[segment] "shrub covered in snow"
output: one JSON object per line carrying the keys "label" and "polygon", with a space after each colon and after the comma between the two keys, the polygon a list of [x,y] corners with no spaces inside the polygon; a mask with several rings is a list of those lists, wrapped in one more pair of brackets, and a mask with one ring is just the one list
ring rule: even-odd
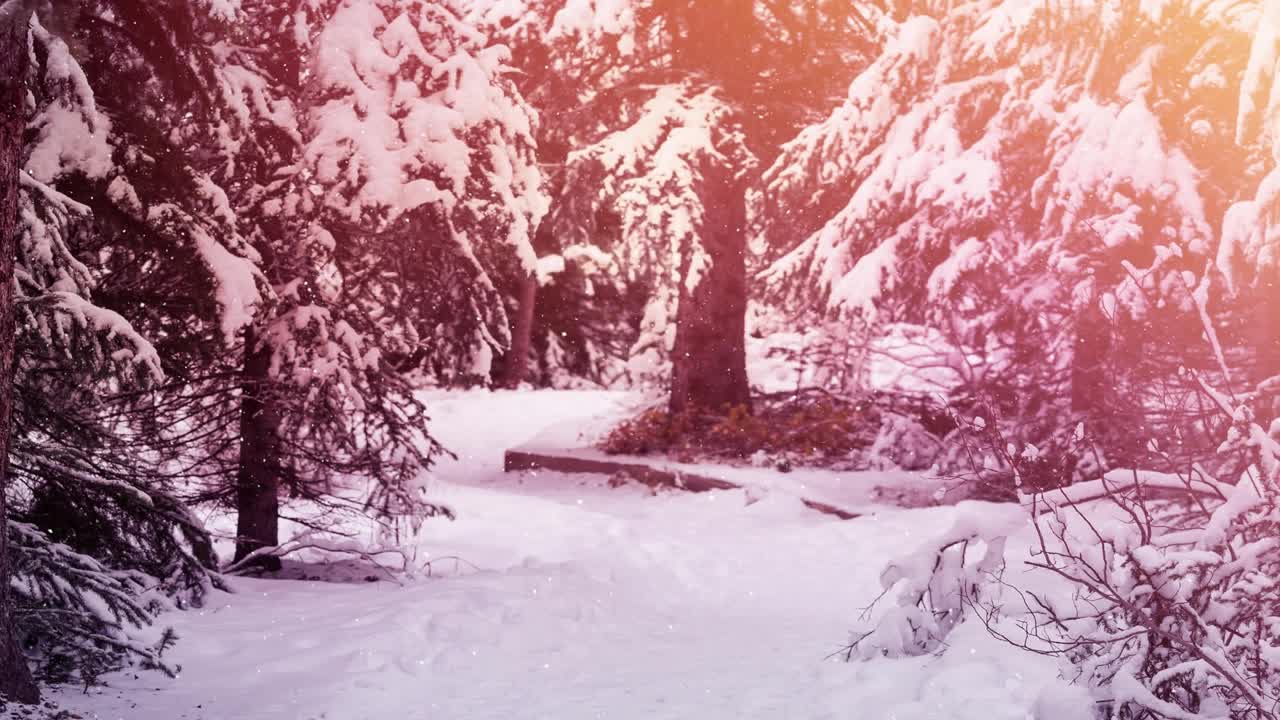
{"label": "shrub covered in snow", "polygon": [[[1239,393],[1220,392],[1204,375],[1186,371],[1203,399],[1222,419],[1217,447],[1198,460],[1183,465],[1181,449],[1166,454],[1153,439],[1148,452],[1181,470],[1110,470],[1096,479],[1050,489],[1021,482],[1029,464],[1035,468],[1042,456],[1010,445],[1002,454],[1011,469],[1022,504],[997,512],[962,514],[955,527],[890,566],[883,580],[895,603],[850,646],[849,657],[932,653],[969,608],[1000,638],[1037,652],[1061,656],[1070,663],[1069,677],[1091,688],[1115,720],[1147,718],[1209,720],[1274,718],[1280,703],[1280,646],[1276,630],[1280,549],[1275,536],[1280,524],[1280,376],[1270,377]],[[1052,577],[1053,583],[1026,585],[1026,575],[1005,575],[1003,542],[1029,523],[1033,533],[1030,556],[1015,561]],[[1216,344],[1214,326],[1205,323],[1205,338]]]}
{"label": "shrub covered in snow", "polygon": [[881,575],[882,600],[888,600],[888,606],[874,618],[867,618],[863,628],[855,631],[853,640],[844,652],[846,659],[921,655],[939,650],[954,627],[964,620],[970,605],[987,601],[991,576],[1005,563],[1006,539],[1026,523],[1026,515],[1018,506],[967,503],[960,506],[960,513],[948,529],[890,562]]}
{"label": "shrub covered in snow", "polygon": [[1032,499],[1040,534],[1039,548],[1029,564],[1061,576],[1075,591],[1070,600],[1023,593],[1030,601],[1027,643],[1041,650],[1065,654],[1079,669],[1080,678],[1101,690],[1119,718],[1274,718],[1280,697],[1280,646],[1273,620],[1280,613],[1276,584],[1280,574],[1280,549],[1274,539],[1280,518],[1280,420],[1257,412],[1280,392],[1280,381],[1273,380],[1233,400],[1217,395],[1220,410],[1233,420],[1220,452],[1244,454],[1249,462],[1239,477],[1217,478],[1200,466],[1177,474],[1134,471],[1109,473],[1105,478]]}

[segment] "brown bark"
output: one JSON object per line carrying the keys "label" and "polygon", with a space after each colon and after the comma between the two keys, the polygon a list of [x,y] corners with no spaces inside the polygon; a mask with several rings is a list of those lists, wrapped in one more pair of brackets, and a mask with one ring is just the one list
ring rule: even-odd
{"label": "brown bark", "polygon": [[[745,319],[747,296],[745,261],[746,243],[745,185],[735,168],[709,162],[704,171],[704,232],[697,240],[711,260],[694,288],[688,288],[689,257],[683,259],[675,344],[672,353],[672,378],[669,411],[673,416],[686,411],[723,412],[732,405],[750,407],[750,392],[745,363]],[[721,88],[730,103],[750,103],[758,76],[753,47],[761,29],[750,0],[701,0],[695,4],[671,3],[668,10],[676,68],[704,75]],[[741,116],[749,136],[755,135],[750,112]]]}
{"label": "brown bark", "polygon": [[10,585],[7,491],[9,479],[9,455],[13,405],[13,385],[16,337],[13,288],[17,238],[19,233],[18,212],[19,175],[23,159],[23,136],[26,122],[25,81],[28,67],[27,36],[34,3],[11,3],[6,9],[0,9],[0,380],[0,477],[0,624],[0,695],[24,703],[38,703],[40,695],[18,641]]}
{"label": "brown bark", "polygon": [[750,407],[750,393],[745,360],[745,319],[747,300],[745,257],[745,210],[744,189],[731,168],[713,167],[706,172],[708,191],[704,206],[704,234],[700,241],[711,262],[692,289],[687,288],[688,258],[682,271],[675,344],[672,355],[673,372],[669,408],[672,415],[694,409],[717,412],[739,405]]}
{"label": "brown bark", "polygon": [[509,353],[502,384],[508,388],[516,388],[525,380],[528,367],[538,283],[536,273],[532,273],[522,282],[515,324],[512,333],[512,345]]}
{"label": "brown bark", "polygon": [[[257,549],[279,545],[278,524],[279,513],[280,467],[279,410],[271,392],[269,373],[272,352],[266,347],[257,347],[256,334],[250,330],[246,332],[241,404],[239,461],[236,486],[237,538],[234,560],[238,561]],[[279,558],[264,556],[254,563],[268,570],[277,570],[281,567]]]}

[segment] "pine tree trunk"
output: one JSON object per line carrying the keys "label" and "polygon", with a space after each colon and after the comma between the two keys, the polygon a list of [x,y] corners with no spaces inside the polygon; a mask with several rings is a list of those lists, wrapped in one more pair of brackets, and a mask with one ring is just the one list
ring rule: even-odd
{"label": "pine tree trunk", "polygon": [[[750,408],[750,393],[745,362],[745,321],[747,294],[745,261],[746,243],[745,183],[736,175],[742,168],[719,166],[705,168],[703,236],[698,239],[711,261],[693,288],[688,287],[689,257],[681,268],[676,338],[672,354],[672,377],[669,410],[673,416],[686,411],[723,412],[734,405]],[[732,103],[750,105],[757,77],[752,47],[761,29],[750,0],[701,0],[695,3],[674,3],[669,11],[672,24],[674,65],[680,69],[706,75],[724,91],[724,97]],[[755,129],[750,112],[740,117],[749,136]]]}
{"label": "pine tree trunk", "polygon": [[38,703],[40,695],[18,641],[10,585],[11,574],[8,537],[7,498],[9,475],[8,463],[12,423],[15,344],[15,319],[13,289],[14,268],[18,233],[18,187],[23,155],[23,137],[25,126],[25,80],[28,63],[26,38],[34,3],[14,3],[0,9],[0,381],[0,458],[0,695],[24,703]]}
{"label": "pine tree trunk", "polygon": [[1110,429],[1108,408],[1111,391],[1111,379],[1108,375],[1108,360],[1111,349],[1111,328],[1108,320],[1098,308],[1094,307],[1084,311],[1076,320],[1076,342],[1071,360],[1070,389],[1072,411],[1088,418],[1091,432],[1104,437]]}
{"label": "pine tree trunk", "polygon": [[672,355],[673,371],[669,409],[672,415],[691,410],[722,412],[733,406],[750,407],[750,393],[745,362],[745,318],[747,302],[744,187],[734,176],[734,168],[719,167],[707,172],[709,192],[705,204],[705,232],[700,242],[711,261],[694,288],[687,288],[688,267],[682,268],[676,339]]}
{"label": "pine tree trunk", "polygon": [[[246,334],[245,360],[243,368],[240,431],[240,448],[236,490],[237,523],[236,562],[259,548],[279,545],[278,529],[280,468],[279,412],[269,387],[270,348],[256,348],[256,336],[250,329]],[[281,566],[279,558],[263,556],[253,563],[268,570],[278,570]]]}
{"label": "pine tree trunk", "polygon": [[512,346],[509,353],[502,385],[508,388],[516,388],[525,380],[528,367],[538,283],[536,273],[532,273],[522,281],[516,320],[512,335]]}

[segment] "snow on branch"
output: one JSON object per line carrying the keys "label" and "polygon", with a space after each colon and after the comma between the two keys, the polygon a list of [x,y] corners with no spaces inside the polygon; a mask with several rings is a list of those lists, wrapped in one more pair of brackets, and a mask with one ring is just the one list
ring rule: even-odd
{"label": "snow on branch", "polygon": [[38,58],[33,55],[33,66],[42,71],[38,83],[48,91],[47,102],[37,108],[27,127],[37,135],[28,150],[24,170],[41,183],[50,184],[61,176],[79,172],[90,178],[102,178],[113,169],[112,146],[108,139],[111,125],[107,117],[100,113],[90,83],[64,40],[44,29],[37,16],[32,18],[31,29],[33,47],[41,47],[45,54],[42,64],[35,62]]}
{"label": "snow on branch", "polygon": [[222,572],[231,575],[243,573],[252,569],[265,557],[282,558],[312,549],[327,555],[349,555],[364,561],[384,574],[395,583],[400,582],[394,573],[379,561],[379,557],[390,555],[400,558],[399,573],[410,575],[414,572],[413,559],[404,547],[367,547],[351,540],[340,540],[321,537],[317,530],[307,530],[277,546],[258,548],[240,559],[223,567]]}
{"label": "snow on branch", "polygon": [[[530,272],[537,261],[530,245],[532,230],[548,207],[533,152],[535,115],[504,77],[509,51],[503,46],[484,46],[479,35],[444,5],[416,0],[360,0],[343,4],[325,24],[313,43],[312,92],[316,100],[306,111],[304,158],[310,191],[329,210],[348,223],[364,223],[376,232],[421,207],[437,207],[448,220],[451,239],[468,247],[470,226],[479,214],[502,227],[502,237]],[[430,48],[423,44],[423,37],[433,38]],[[477,214],[476,201],[485,207]]]}
{"label": "snow on branch", "polygon": [[[1273,166],[1260,184],[1253,199],[1239,201],[1230,208],[1223,221],[1222,236],[1217,255],[1217,265],[1232,292],[1237,294],[1252,285],[1261,287],[1280,278],[1280,166]],[[1242,146],[1269,145],[1273,158],[1280,161],[1280,75],[1276,72],[1280,59],[1280,4],[1262,1],[1256,28],[1253,33],[1250,56],[1240,88],[1235,140]]]}
{"label": "snow on branch", "polygon": [[589,265],[622,281],[650,283],[655,288],[645,310],[641,334],[631,351],[634,359],[647,355],[664,358],[674,340],[676,302],[683,288],[692,290],[711,266],[711,256],[700,240],[706,231],[704,205],[709,200],[707,185],[713,173],[746,174],[756,163],[736,123],[734,111],[717,90],[686,83],[659,86],[638,109],[630,123],[569,154],[565,164],[565,189],[560,193],[563,200],[552,220],[570,253],[601,243],[597,233],[617,233],[610,243],[612,259],[593,260]]}
{"label": "snow on branch", "polygon": [[[19,306],[24,312],[42,312],[46,317],[40,324],[52,343],[64,348],[67,353],[79,352],[87,348],[97,365],[116,364],[134,369],[141,381],[158,383],[165,379],[159,356],[153,345],[136,331],[128,321],[116,312],[97,306],[78,294],[62,291],[52,291],[36,297],[22,299]],[[79,328],[85,330],[92,339],[88,344],[74,340]]]}
{"label": "snow on branch", "polygon": [[1102,478],[1077,483],[1042,493],[1024,496],[1024,504],[1042,503],[1052,507],[1063,507],[1092,502],[1119,493],[1152,493],[1152,491],[1185,492],[1220,500],[1224,499],[1233,487],[1204,474],[1189,476],[1145,470],[1125,469],[1116,469],[1107,472]]}
{"label": "snow on branch", "polygon": [[89,556],[77,552],[66,545],[52,541],[38,528],[25,522],[8,522],[13,564],[12,588],[17,606],[16,621],[31,639],[39,673],[49,680],[62,683],[75,678],[88,685],[103,674],[133,663],[174,676],[180,669],[163,658],[163,654],[176,640],[176,634],[165,628],[157,639],[147,637],[158,610],[151,588],[160,582],[137,571],[112,570]]}
{"label": "snow on branch", "polygon": [[[1070,41],[1108,21],[1098,6],[1061,3],[967,3],[887,25],[883,52],[851,83],[846,101],[823,120],[803,130],[764,173],[754,232],[770,264],[757,276],[767,295],[795,308],[813,308],[815,296],[829,315],[931,312],[945,299],[981,308],[972,277],[999,276],[1005,305],[1037,312],[1055,292],[1067,303],[1109,292],[1135,316],[1146,312],[1144,292],[1123,276],[1110,287],[1087,271],[1101,254],[1132,253],[1155,242],[1169,249],[1142,273],[1157,290],[1176,289],[1169,279],[1196,258],[1207,258],[1214,233],[1201,194],[1202,173],[1167,129],[1155,78],[1199,71],[1198,67],[1160,65],[1165,55],[1131,52],[1116,60],[1114,86],[1102,90],[1090,79],[1099,60]],[[1170,37],[1182,23],[1200,23],[1215,31],[1223,20],[1210,13],[1185,18],[1171,11],[1115,17],[1110,32],[1125,37]],[[1205,41],[1198,35],[1176,35],[1188,55]],[[913,307],[922,287],[931,290],[925,308]]]}
{"label": "snow on branch", "polygon": [[1028,521],[1026,513],[1018,506],[983,503],[963,503],[956,507],[956,516],[948,529],[929,539],[911,552],[891,562],[881,575],[882,598],[892,594],[892,604],[865,628],[857,632],[844,653],[845,659],[923,655],[940,648],[951,631],[963,620],[966,608],[977,600],[989,578],[1004,562],[1005,543],[1008,537],[1025,527]]}

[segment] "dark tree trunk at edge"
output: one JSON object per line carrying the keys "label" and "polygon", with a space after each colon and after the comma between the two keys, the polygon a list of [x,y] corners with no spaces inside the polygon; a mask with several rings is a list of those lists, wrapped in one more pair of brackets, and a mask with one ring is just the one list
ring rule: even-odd
{"label": "dark tree trunk at edge", "polygon": [[[237,532],[235,560],[239,561],[256,549],[278,545],[280,467],[279,413],[269,386],[270,348],[256,348],[256,336],[251,330],[246,332],[241,404],[239,461],[236,486]],[[261,557],[254,563],[268,570],[278,570],[281,565],[277,557]]]}
{"label": "dark tree trunk at edge", "polygon": [[672,355],[673,373],[669,409],[672,415],[695,409],[717,412],[739,405],[750,408],[750,391],[745,364],[745,319],[747,300],[745,257],[745,201],[743,184],[734,178],[734,168],[716,167],[706,173],[709,191],[705,200],[704,235],[701,239],[702,247],[711,259],[711,267],[703,269],[697,285],[691,290],[686,286],[689,267],[682,268],[676,339]]}
{"label": "dark tree trunk at edge", "polygon": [[503,387],[516,388],[526,379],[531,342],[538,283],[536,273],[531,273],[521,284],[518,308],[512,335],[512,343],[502,382]]}
{"label": "dark tree trunk at edge", "polygon": [[12,425],[14,364],[15,360],[15,321],[13,287],[18,231],[18,190],[23,154],[23,136],[25,125],[25,80],[28,62],[26,37],[34,3],[9,5],[8,12],[0,16],[0,381],[0,480],[0,631],[0,695],[24,703],[38,703],[40,695],[18,641],[10,585],[11,570],[9,553],[7,491],[9,479],[8,463]]}

